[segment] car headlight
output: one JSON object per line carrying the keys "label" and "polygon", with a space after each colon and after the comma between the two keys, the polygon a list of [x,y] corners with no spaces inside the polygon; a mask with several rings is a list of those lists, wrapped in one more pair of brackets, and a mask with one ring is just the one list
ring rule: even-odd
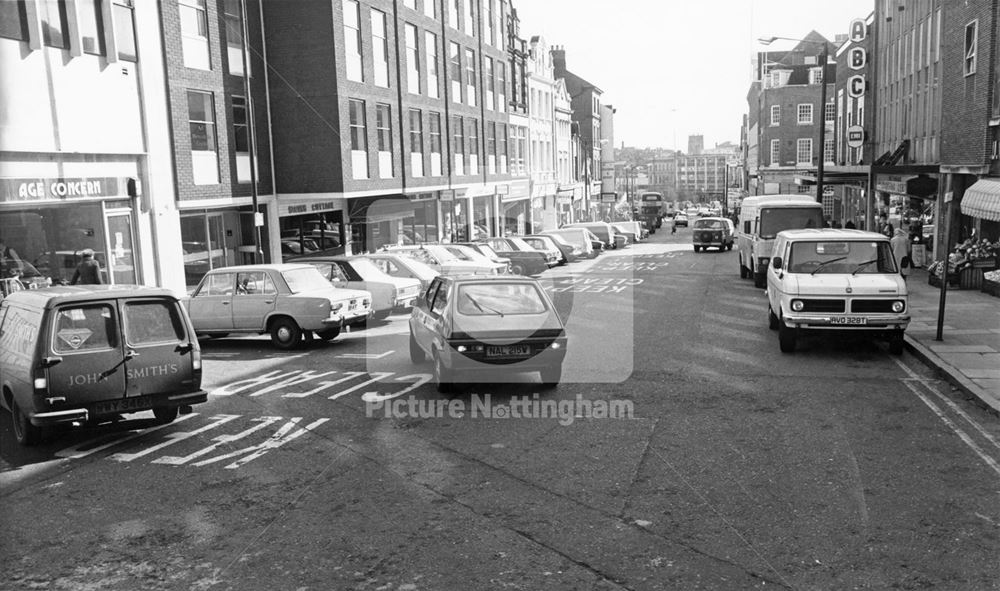
{"label": "car headlight", "polygon": [[892,308],[893,312],[898,313],[902,312],[905,308],[905,302],[897,300],[892,303]]}
{"label": "car headlight", "polygon": [[798,311],[802,311],[804,308],[804,302],[800,300],[794,300],[791,302],[791,306],[792,310],[798,312]]}
{"label": "car headlight", "polygon": [[331,306],[331,310],[334,314],[335,313],[339,312],[343,307],[343,302],[339,302],[334,304]]}

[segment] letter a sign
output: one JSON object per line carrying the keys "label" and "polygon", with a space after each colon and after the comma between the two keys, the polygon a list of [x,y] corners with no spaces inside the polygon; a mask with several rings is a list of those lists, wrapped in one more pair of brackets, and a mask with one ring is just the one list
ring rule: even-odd
{"label": "letter a sign", "polygon": [[850,24],[850,40],[855,43],[858,43],[862,41],[866,38],[866,31],[867,33],[865,22],[863,19],[853,19]]}

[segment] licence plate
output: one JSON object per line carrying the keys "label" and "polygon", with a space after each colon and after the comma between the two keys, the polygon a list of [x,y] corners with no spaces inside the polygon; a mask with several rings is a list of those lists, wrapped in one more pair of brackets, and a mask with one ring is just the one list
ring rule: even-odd
{"label": "licence plate", "polygon": [[152,408],[152,398],[148,396],[136,396],[125,398],[99,402],[94,405],[95,414],[106,414],[147,410]]}
{"label": "licence plate", "polygon": [[834,317],[830,320],[832,324],[845,325],[867,325],[867,318],[863,317],[852,317]]}
{"label": "licence plate", "polygon": [[530,354],[530,346],[526,345],[510,345],[506,346],[486,346],[486,353],[487,357],[499,357],[522,356]]}

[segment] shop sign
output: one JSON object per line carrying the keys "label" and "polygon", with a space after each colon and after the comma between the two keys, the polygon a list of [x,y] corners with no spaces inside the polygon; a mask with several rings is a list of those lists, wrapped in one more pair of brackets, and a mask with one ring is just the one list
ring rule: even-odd
{"label": "shop sign", "polygon": [[425,193],[421,193],[411,194],[407,196],[411,202],[432,201],[434,197],[434,192],[427,192]]}
{"label": "shop sign", "polygon": [[859,125],[853,125],[848,127],[847,132],[847,145],[851,148],[859,148],[863,146],[865,135],[863,127]]}
{"label": "shop sign", "polygon": [[523,181],[521,182],[511,183],[507,186],[509,187],[507,194],[501,194],[501,198],[502,202],[507,202],[528,199],[530,196],[530,189],[528,181]]}
{"label": "shop sign", "polygon": [[600,194],[600,201],[604,203],[615,203],[617,200],[617,193],[613,192],[605,192]]}
{"label": "shop sign", "polygon": [[456,196],[456,190],[441,190],[438,196],[439,200],[443,202],[451,202],[455,200]]}
{"label": "shop sign", "polygon": [[557,203],[561,205],[571,205],[573,200],[572,195],[560,194],[557,197]]}
{"label": "shop sign", "polygon": [[907,194],[907,184],[903,181],[881,181],[876,186],[877,190],[889,193],[903,195]]}
{"label": "shop sign", "polygon": [[80,199],[87,198],[121,196],[121,188],[126,184],[116,177],[86,177],[88,178],[28,179],[0,179],[0,202],[23,202]]}
{"label": "shop sign", "polygon": [[532,182],[532,188],[531,193],[532,197],[541,197],[551,195],[557,192],[557,184],[550,182]]}
{"label": "shop sign", "polygon": [[337,201],[327,200],[329,201],[307,202],[303,202],[279,205],[279,217],[295,215],[300,215],[332,211],[337,209]]}

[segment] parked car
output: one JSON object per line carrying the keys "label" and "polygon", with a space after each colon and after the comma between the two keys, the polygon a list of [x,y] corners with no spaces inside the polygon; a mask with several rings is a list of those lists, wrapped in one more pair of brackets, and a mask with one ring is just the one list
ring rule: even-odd
{"label": "parked car", "polygon": [[494,262],[502,264],[504,268],[501,274],[511,274],[511,259],[501,256],[488,245],[481,242],[462,242],[455,245],[468,247],[485,256]]}
{"label": "parked car", "polygon": [[620,226],[624,229],[636,235],[637,238],[634,242],[642,241],[648,238],[650,234],[650,231],[647,227],[646,222],[642,221],[625,221],[623,222],[615,222],[615,226]]}
{"label": "parked car", "polygon": [[441,245],[461,260],[472,262],[483,265],[489,265],[496,269],[496,274],[504,274],[508,272],[509,262],[501,262],[490,257],[469,246],[449,243]]}
{"label": "parked car", "polygon": [[270,334],[274,347],[285,350],[296,348],[304,336],[314,334],[327,342],[337,337],[344,326],[363,323],[372,315],[371,294],[366,291],[335,288],[313,265],[302,263],[283,263],[225,267],[208,272],[185,303],[195,329],[200,336],[222,336],[232,333]]}
{"label": "parked car", "polygon": [[677,227],[681,226],[688,227],[689,223],[688,215],[685,212],[677,211],[674,217],[674,226]]}
{"label": "parked car", "polygon": [[324,257],[311,256],[299,258],[294,261],[313,265],[336,287],[371,292],[372,316],[375,320],[383,320],[394,312],[401,313],[410,311],[414,301],[420,292],[421,282],[416,279],[393,277],[385,273],[371,260],[364,256],[328,256]]}
{"label": "parked car", "polygon": [[779,331],[779,345],[782,352],[794,352],[799,337],[808,333],[819,335],[844,332],[888,339],[890,352],[901,355],[904,344],[904,332],[910,321],[907,286],[901,274],[891,248],[889,238],[877,233],[854,230],[828,229],[805,230],[786,230],[778,232],[766,276],[769,328]]}
{"label": "parked car", "polygon": [[565,327],[549,296],[536,279],[508,276],[487,278],[440,277],[434,280],[415,306],[409,322],[411,362],[420,363],[429,358],[434,364],[433,374],[440,392],[450,391],[456,382],[468,381],[474,376],[495,381],[512,372],[540,372],[542,383],[551,388],[560,382],[567,343]]}
{"label": "parked car", "polygon": [[519,238],[533,248],[547,253],[547,255],[555,255],[557,265],[563,265],[575,261],[577,257],[573,252],[573,248],[556,237],[542,234],[533,234],[535,235],[519,236]]}
{"label": "parked car", "polygon": [[[3,268],[6,269],[8,276],[1,279],[17,279],[25,289],[37,289],[48,287],[52,284],[52,279],[41,272],[32,264],[20,259],[7,258],[3,260]],[[69,277],[73,276],[71,271]]]}
{"label": "parked car", "polygon": [[641,234],[641,229],[637,233],[636,229],[628,228],[622,223],[618,222],[611,225],[617,235],[621,235],[626,237],[628,241],[627,244],[634,244],[638,242]]}
{"label": "parked car", "polygon": [[693,224],[692,237],[693,246],[695,252],[712,247],[716,247],[720,250],[732,250],[735,239],[735,227],[732,221],[726,218],[713,217],[697,218]]}
{"label": "parked car", "polygon": [[594,235],[584,228],[562,228],[564,229],[547,230],[542,232],[543,235],[557,236],[563,241],[578,251],[577,257],[594,258],[600,253],[600,249],[594,245],[593,241],[598,239]]}
{"label": "parked car", "polygon": [[3,389],[0,404],[12,414],[14,438],[22,445],[38,444],[48,428],[86,422],[95,423],[123,414],[151,410],[158,423],[169,423],[177,417],[180,408],[207,401],[207,393],[201,389],[202,366],[201,353],[192,323],[176,296],[168,289],[137,286],[90,285],[86,286],[63,286],[14,292],[0,302],[0,377]]}
{"label": "parked car", "polygon": [[486,239],[482,241],[500,255],[511,260],[511,272],[516,275],[535,275],[543,272],[549,268],[548,257],[544,252],[536,250],[522,240],[511,238],[496,237]]}
{"label": "parked car", "polygon": [[578,222],[562,226],[562,228],[584,228],[590,230],[599,239],[604,242],[607,248],[615,249],[620,247],[622,241],[614,239],[615,232],[611,225],[605,222]]}
{"label": "parked car", "polygon": [[421,245],[397,246],[384,246],[380,252],[388,252],[411,257],[430,267],[442,275],[473,275],[488,276],[497,274],[497,268],[492,264],[487,264],[480,262],[464,261],[439,244],[423,244]]}
{"label": "parked car", "polygon": [[384,273],[392,277],[404,277],[408,279],[415,279],[420,282],[420,292],[423,293],[431,283],[440,273],[431,268],[414,258],[397,254],[382,252],[377,252],[364,255],[377,267]]}

